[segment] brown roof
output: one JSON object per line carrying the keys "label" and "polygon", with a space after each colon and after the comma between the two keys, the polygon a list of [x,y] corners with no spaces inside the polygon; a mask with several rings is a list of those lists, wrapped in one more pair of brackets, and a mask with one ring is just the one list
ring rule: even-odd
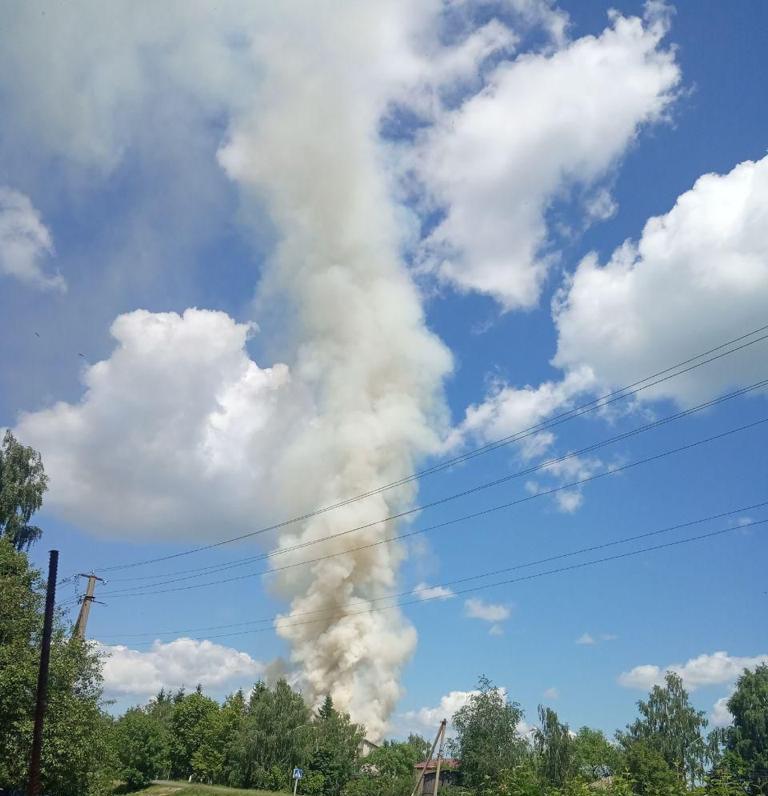
{"label": "brown roof", "polygon": [[[415,764],[414,768],[418,770],[426,768],[428,771],[437,769],[437,759],[432,758],[429,762],[425,761],[422,761]],[[442,758],[441,769],[452,769],[460,767],[460,761],[455,758]]]}

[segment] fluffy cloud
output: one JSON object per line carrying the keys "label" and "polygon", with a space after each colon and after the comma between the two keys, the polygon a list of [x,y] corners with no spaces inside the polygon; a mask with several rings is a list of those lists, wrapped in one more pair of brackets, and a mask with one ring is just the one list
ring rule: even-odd
{"label": "fluffy cloud", "polygon": [[686,688],[692,690],[702,686],[731,682],[735,680],[745,668],[752,669],[761,664],[768,663],[768,654],[746,657],[730,656],[726,651],[718,651],[712,654],[703,654],[682,664],[672,664],[666,667],[649,664],[638,666],[619,675],[619,684],[629,688],[647,689],[654,685],[663,683],[666,672],[674,672],[681,677]]}
{"label": "fluffy cloud", "polygon": [[262,370],[249,358],[244,346],[250,329],[220,312],[190,309],[182,315],[139,310],[119,317],[110,329],[117,345],[110,358],[85,368],[82,378],[86,391],[78,404],[60,402],[46,410],[22,415],[16,428],[19,437],[42,452],[50,478],[49,504],[63,516],[97,531],[126,531],[157,536],[191,533],[221,537],[224,528],[249,524],[269,489],[268,449],[281,435],[280,417],[289,423],[285,401],[277,415],[278,396],[291,388],[288,370],[282,365]]}
{"label": "fluffy cloud", "polygon": [[715,727],[724,727],[730,725],[733,720],[733,717],[728,708],[727,704],[729,697],[722,697],[715,702],[709,718],[710,724]]}
{"label": "fluffy cloud", "polygon": [[[417,171],[445,215],[422,246],[421,264],[461,290],[491,294],[506,309],[535,306],[548,269],[546,211],[550,204],[576,186],[586,189],[605,177],[632,141],[641,125],[660,119],[671,100],[680,75],[672,53],[659,45],[667,27],[663,14],[654,13],[646,20],[613,14],[612,23],[600,36],[586,36],[547,54],[526,54],[511,62],[502,62],[488,78],[486,87],[424,135]],[[609,215],[611,204],[603,188],[587,199],[587,216]]]}
{"label": "fluffy cloud", "polygon": [[[465,418],[456,433],[455,443],[466,437],[471,437],[485,442],[517,435],[540,424],[546,419],[559,411],[566,411],[572,407],[574,397],[588,390],[594,384],[591,372],[587,368],[570,372],[561,382],[547,381],[536,387],[528,386],[516,388],[501,382],[494,383],[482,404],[471,405],[467,408]],[[522,450],[527,459],[541,453],[551,444],[553,437],[550,431],[542,431],[530,435],[521,440]]]}
{"label": "fluffy cloud", "polygon": [[[435,732],[442,719],[448,719],[450,731],[452,716],[463,707],[467,705],[472,697],[480,694],[478,690],[461,691],[457,690],[442,696],[437,706],[429,707],[423,707],[417,710],[407,711],[399,717],[398,726],[402,728],[404,734],[415,731],[422,733]],[[534,728],[522,719],[517,728],[518,732],[523,735],[529,735]],[[507,689],[500,686],[497,690],[501,697],[506,700],[507,696]]]}
{"label": "fluffy cloud", "polygon": [[[607,265],[600,265],[595,254],[582,260],[554,308],[559,337],[555,364],[568,371],[590,368],[599,384],[624,385],[658,369],[660,364],[672,363],[763,324],[768,297],[768,156],[757,162],[744,161],[726,175],[708,174],[700,177],[667,214],[648,220],[638,243],[628,242],[614,252]],[[643,398],[669,396],[683,403],[693,403],[734,385],[749,384],[763,377],[761,352],[749,349],[716,363],[676,378],[643,393]]]}
{"label": "fluffy cloud", "polygon": [[575,643],[581,645],[593,645],[597,643],[594,637],[590,634],[585,632],[577,639]]}
{"label": "fluffy cloud", "polygon": [[29,285],[47,290],[66,291],[66,284],[62,276],[58,274],[51,276],[44,271],[43,264],[44,259],[53,254],[53,243],[51,235],[31,201],[26,195],[0,185],[0,273],[13,277]]}
{"label": "fluffy cloud", "polygon": [[452,691],[442,697],[438,705],[433,707],[423,707],[414,711],[409,711],[404,714],[406,721],[417,724],[420,729],[436,728],[444,718],[450,720],[456,712],[467,704],[472,696],[480,693],[476,690],[469,691]]}
{"label": "fluffy cloud", "polygon": [[487,603],[479,598],[470,598],[465,601],[465,615],[470,618],[478,619],[486,622],[495,623],[505,620],[510,616],[511,610],[508,606],[501,604]]}
{"label": "fluffy cloud", "polygon": [[122,645],[111,646],[98,643],[98,649],[104,657],[104,684],[106,692],[113,695],[132,695],[143,697],[155,694],[161,689],[193,688],[199,684],[208,689],[251,685],[264,672],[264,666],[246,653],[205,640],[201,641],[183,637],[167,643],[155,641],[149,651],[138,651]]}
{"label": "fluffy cloud", "polygon": [[420,583],[414,588],[413,593],[418,599],[425,600],[433,599],[446,600],[455,596],[453,590],[447,587],[441,586],[436,586],[430,587],[425,583]]}
{"label": "fluffy cloud", "polygon": [[[648,220],[638,243],[625,242],[603,267],[592,254],[581,262],[552,305],[558,332],[558,347],[553,363],[564,370],[563,379],[521,388],[495,383],[482,403],[470,406],[454,440],[456,446],[470,437],[485,441],[512,435],[572,407],[576,396],[599,392],[634,382],[640,377],[764,324],[764,312],[768,295],[768,156],[757,162],[745,161],[725,175],[708,174],[700,177],[667,214]],[[636,396],[641,402],[669,396],[684,405],[696,403],[734,386],[747,385],[762,378],[760,344],[644,391]],[[555,442],[553,433],[545,429],[522,441],[524,457],[541,454]],[[561,510],[578,509],[580,495],[568,491],[558,498]],[[659,361],[659,352],[664,351],[664,362]]]}
{"label": "fluffy cloud", "polygon": [[543,698],[550,700],[554,700],[558,699],[560,695],[559,690],[555,687],[550,687],[543,692]]}

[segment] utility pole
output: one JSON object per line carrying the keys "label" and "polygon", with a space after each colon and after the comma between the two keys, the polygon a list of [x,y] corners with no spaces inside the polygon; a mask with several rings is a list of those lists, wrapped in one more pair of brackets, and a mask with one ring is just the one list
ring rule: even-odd
{"label": "utility pole", "polygon": [[78,577],[83,577],[88,579],[88,581],[85,595],[81,599],[81,606],[74,630],[74,635],[84,640],[91,605],[94,601],[94,594],[96,581],[104,582],[104,580],[92,573],[89,574],[79,573]]}
{"label": "utility pole", "polygon": [[440,783],[440,775],[443,756],[443,750],[445,739],[445,732],[446,724],[445,719],[441,725],[441,733],[440,744],[438,750],[435,783],[432,796],[438,796],[438,792]]}
{"label": "utility pole", "polygon": [[32,747],[29,775],[28,796],[39,796],[41,791],[40,772],[43,727],[46,708],[50,652],[58,563],[58,550],[51,550],[49,554],[49,564],[43,630],[37,688]]}
{"label": "utility pole", "polygon": [[[428,757],[413,789],[410,796],[420,796],[420,789],[428,767],[432,760],[439,741],[441,742],[441,751],[442,749],[442,740],[444,736],[447,723],[447,719],[443,719],[441,723],[432,746]],[[439,774],[439,760],[438,762],[438,776]]]}

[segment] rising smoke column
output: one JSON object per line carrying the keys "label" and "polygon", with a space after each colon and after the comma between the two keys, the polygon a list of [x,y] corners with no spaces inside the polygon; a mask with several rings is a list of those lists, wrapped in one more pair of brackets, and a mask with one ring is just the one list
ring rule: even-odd
{"label": "rising smoke column", "polygon": [[[426,328],[419,297],[400,257],[401,230],[385,176],[377,130],[388,86],[399,79],[401,42],[391,40],[409,14],[404,4],[345,4],[331,35],[316,37],[311,10],[281,5],[281,24],[254,43],[267,66],[254,115],[235,124],[218,158],[230,176],[265,203],[281,236],[261,287],[261,304],[282,303],[292,321],[292,379],[313,407],[309,419],[275,454],[274,478],[279,505],[303,510],[322,507],[413,474],[416,459],[435,448],[443,414],[441,381],[452,365],[448,351]],[[277,624],[277,632],[291,643],[293,662],[301,668],[308,697],[315,701],[328,694],[375,738],[380,738],[400,693],[399,672],[415,647],[417,633],[397,610],[361,614],[366,602],[394,590],[403,549],[392,542],[277,574],[279,593],[290,600],[290,610]],[[412,502],[416,491],[410,484],[320,515],[281,534],[278,549],[382,518]],[[390,523],[281,557],[275,564],[340,551],[397,533]],[[320,611],[324,621],[307,623],[307,611]]]}

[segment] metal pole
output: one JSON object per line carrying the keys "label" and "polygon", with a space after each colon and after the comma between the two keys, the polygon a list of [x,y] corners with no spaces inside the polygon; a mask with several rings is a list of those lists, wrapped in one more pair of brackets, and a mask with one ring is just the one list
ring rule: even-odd
{"label": "metal pole", "polygon": [[50,653],[58,562],[58,550],[51,550],[49,554],[49,564],[43,630],[38,678],[32,747],[29,774],[28,796],[39,796],[41,791],[40,770],[44,719],[46,708]]}

